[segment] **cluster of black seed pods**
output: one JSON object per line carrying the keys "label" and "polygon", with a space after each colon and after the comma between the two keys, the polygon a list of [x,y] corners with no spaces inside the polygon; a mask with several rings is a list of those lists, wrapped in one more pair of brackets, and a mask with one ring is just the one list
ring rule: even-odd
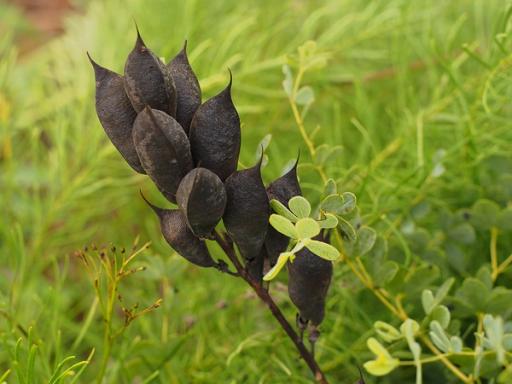
{"label": "cluster of black seed pods", "polygon": [[[252,282],[261,285],[265,265],[274,265],[280,253],[286,250],[289,239],[269,226],[270,200],[275,199],[286,205],[291,198],[302,193],[297,177],[297,164],[286,174],[264,187],[261,175],[261,160],[251,168],[237,171],[241,142],[240,119],[231,98],[231,79],[224,90],[203,103],[199,83],[189,63],[185,47],[167,64],[163,63],[146,45],[137,30],[136,43],[125,63],[123,76],[101,66],[89,57],[94,69],[96,81],[96,108],[99,119],[108,137],[129,165],[137,172],[149,176],[163,196],[178,207],[174,209],[165,209],[154,206],[142,196],[159,217],[163,236],[175,251],[189,261],[199,266],[225,268],[225,264],[212,259],[204,240],[215,238],[215,228],[222,218],[228,236],[236,245],[245,263],[245,269]],[[325,298],[332,273],[331,262],[323,260],[304,249],[288,267],[290,297],[299,310],[301,323],[319,324],[323,320]]]}

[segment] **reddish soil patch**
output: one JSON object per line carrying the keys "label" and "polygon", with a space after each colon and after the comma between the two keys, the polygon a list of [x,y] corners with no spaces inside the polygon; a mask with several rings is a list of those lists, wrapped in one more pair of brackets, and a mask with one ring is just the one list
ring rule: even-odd
{"label": "reddish soil patch", "polygon": [[39,47],[41,44],[62,33],[64,29],[63,22],[66,15],[77,10],[71,3],[70,0],[10,0],[10,3],[18,7],[25,15],[33,27],[36,32],[21,36],[17,42],[19,48],[22,55],[26,54]]}

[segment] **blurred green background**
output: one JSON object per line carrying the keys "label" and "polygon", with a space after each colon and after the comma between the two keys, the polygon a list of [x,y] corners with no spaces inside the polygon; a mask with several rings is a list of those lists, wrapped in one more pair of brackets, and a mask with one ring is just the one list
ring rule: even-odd
{"label": "blurred green background", "polygon": [[[135,40],[135,19],[149,48],[168,61],[187,39],[190,62],[199,77],[205,100],[223,88],[228,80],[227,67],[233,71],[233,99],[242,120],[242,164],[254,163],[259,142],[270,132],[269,161],[262,174],[266,183],[279,175],[300,148],[306,162],[309,158],[282,88],[282,67],[305,41],[315,40],[319,52],[329,57],[325,67],[307,73],[303,82],[313,88],[316,96],[305,121],[308,132],[320,127],[314,142],[342,146],[342,152],[329,165],[329,176],[336,178],[342,189],[355,192],[367,222],[374,223],[385,214],[406,215],[422,198],[459,208],[472,199],[465,194],[468,185],[477,185],[477,194],[486,195],[477,164],[491,156],[509,156],[512,152],[510,40],[495,37],[508,30],[509,2],[501,0],[430,1],[426,0],[233,1],[95,0],[76,2],[63,20],[62,31],[44,43],[40,32],[16,4],[0,3],[0,376],[11,368],[7,383],[18,383],[14,368],[30,364],[28,333],[37,349],[34,362],[35,382],[47,382],[57,364],[69,355],[83,361],[95,347],[96,354],[77,382],[94,382],[102,351],[103,324],[96,306],[92,284],[75,252],[93,244],[130,248],[136,238],[152,244],[136,261],[148,269],[129,278],[120,286],[125,301],[147,306],[162,297],[162,307],[136,320],[114,346],[105,383],[311,383],[309,373],[274,320],[242,283],[212,270],[199,270],[174,254],[160,236],[156,219],[137,194],[141,189],[162,206],[164,201],[145,176],[135,175],[107,140],[94,111],[94,81],[86,50],[101,64],[120,73]],[[317,356],[333,383],[355,382],[359,366],[370,357],[365,344],[375,318],[388,316],[348,273],[346,267],[338,263],[330,293]],[[305,195],[315,202],[322,182],[316,173],[301,167]],[[295,313],[282,284],[271,290],[291,320]]]}

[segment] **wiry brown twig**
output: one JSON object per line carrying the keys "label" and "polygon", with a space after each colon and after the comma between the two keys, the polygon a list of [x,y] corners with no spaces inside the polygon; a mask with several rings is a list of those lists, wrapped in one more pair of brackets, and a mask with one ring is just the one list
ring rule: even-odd
{"label": "wiry brown twig", "polygon": [[223,250],[233,264],[239,276],[247,282],[255,292],[260,299],[265,303],[270,310],[272,314],[289,337],[312,372],[317,382],[323,384],[328,384],[327,378],[319,366],[314,357],[305,346],[300,337],[285,317],[273,299],[265,288],[258,282],[252,279],[240,261],[231,242],[215,231],[214,236],[215,240]]}

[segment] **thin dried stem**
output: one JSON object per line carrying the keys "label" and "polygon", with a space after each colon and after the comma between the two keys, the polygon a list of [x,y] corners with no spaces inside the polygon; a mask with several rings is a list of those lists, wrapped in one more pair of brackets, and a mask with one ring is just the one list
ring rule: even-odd
{"label": "thin dried stem", "polygon": [[216,241],[226,254],[233,264],[239,276],[247,282],[255,292],[260,299],[265,303],[275,318],[291,340],[299,352],[302,358],[306,363],[315,377],[316,382],[323,384],[328,384],[327,378],[312,355],[305,346],[300,337],[285,317],[273,299],[268,292],[259,282],[252,279],[241,263],[236,253],[232,243],[215,231],[214,236]]}

